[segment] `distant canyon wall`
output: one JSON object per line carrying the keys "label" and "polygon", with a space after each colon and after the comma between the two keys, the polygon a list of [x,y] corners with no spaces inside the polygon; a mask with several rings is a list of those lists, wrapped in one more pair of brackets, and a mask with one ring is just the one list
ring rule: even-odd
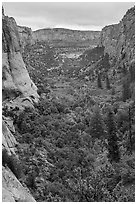
{"label": "distant canyon wall", "polygon": [[31,30],[31,28],[24,27],[22,26],[18,26],[18,30],[21,41],[22,49],[23,47],[24,49],[25,45],[31,45],[35,43],[35,42],[39,42],[44,41],[48,43],[63,42],[64,42],[64,46],[70,43],[70,45],[76,44],[74,45],[82,45],[94,47],[99,43],[100,35],[100,31],[82,31],[65,29],[61,28],[57,28],[49,29],[47,28],[34,31]]}
{"label": "distant canyon wall", "polygon": [[96,46],[99,41],[100,33],[100,31],[84,31],[72,30],[61,28],[55,28],[51,29],[41,29],[33,32],[33,39],[37,41],[54,41],[58,40],[72,43],[84,42],[89,41],[90,45]]}
{"label": "distant canyon wall", "polygon": [[19,26],[18,28],[21,41],[24,47],[27,44],[32,44],[36,42],[37,41],[44,41],[49,42],[58,41],[62,41],[65,43],[75,44],[81,42],[81,44],[87,42],[85,45],[90,45],[88,46],[94,47],[98,46],[100,47],[104,46],[104,52],[109,54],[110,59],[116,59],[116,61],[119,61],[124,59],[124,61],[130,61],[134,60],[135,56],[135,7],[132,7],[132,8],[128,10],[120,22],[117,24],[106,26],[101,30],[103,31],[83,31],[64,29],[63,28],[43,29],[33,31],[29,28]]}

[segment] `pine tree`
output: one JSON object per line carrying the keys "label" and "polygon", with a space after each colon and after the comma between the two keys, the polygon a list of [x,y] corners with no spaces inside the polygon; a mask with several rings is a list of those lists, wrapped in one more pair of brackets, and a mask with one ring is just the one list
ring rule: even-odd
{"label": "pine tree", "polygon": [[106,75],[106,88],[108,89],[112,88],[110,86],[110,82],[107,74]]}
{"label": "pine tree", "polygon": [[101,77],[99,73],[98,72],[97,80],[97,84],[98,88],[102,88]]}
{"label": "pine tree", "polygon": [[96,107],[94,111],[93,115],[91,119],[89,131],[91,136],[92,136],[92,137],[94,141],[97,137],[99,139],[104,136],[103,120],[100,113],[99,108],[100,107]]}
{"label": "pine tree", "polygon": [[123,81],[123,85],[122,89],[123,87],[122,92],[122,97],[123,101],[125,101],[131,97],[131,93],[130,86],[129,76],[127,74],[127,78],[126,76],[125,79]]}
{"label": "pine tree", "polygon": [[112,162],[119,162],[120,158],[120,154],[118,146],[118,140],[116,132],[116,127],[115,125],[112,111],[109,110],[109,112],[107,118],[107,122],[108,138],[108,157],[111,163]]}

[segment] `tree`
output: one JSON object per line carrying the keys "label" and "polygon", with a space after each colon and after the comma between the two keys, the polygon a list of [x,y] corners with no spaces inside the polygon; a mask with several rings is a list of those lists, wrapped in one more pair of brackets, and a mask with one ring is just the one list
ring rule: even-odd
{"label": "tree", "polygon": [[116,132],[117,132],[116,129],[115,123],[114,121],[113,114],[111,110],[109,110],[107,118],[107,123],[108,139],[108,157],[111,163],[112,162],[119,162],[120,158],[120,154],[118,146],[118,140]]}
{"label": "tree", "polygon": [[94,140],[97,138],[100,139],[104,134],[103,122],[99,109],[99,107],[96,107],[94,111],[93,115],[91,119],[89,130],[90,135],[91,135]]}
{"label": "tree", "polygon": [[128,99],[131,98],[131,94],[130,85],[130,78],[128,74],[124,79],[123,82],[122,89],[123,87],[122,94],[122,98],[124,102]]}
{"label": "tree", "polygon": [[97,80],[97,84],[98,88],[102,88],[101,77],[100,73],[98,73]]}
{"label": "tree", "polygon": [[108,89],[112,88],[110,86],[110,82],[107,74],[106,75],[106,88]]}

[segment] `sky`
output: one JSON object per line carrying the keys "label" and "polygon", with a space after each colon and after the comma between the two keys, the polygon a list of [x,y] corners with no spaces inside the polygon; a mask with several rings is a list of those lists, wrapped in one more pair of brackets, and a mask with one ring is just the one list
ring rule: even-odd
{"label": "sky", "polygon": [[32,28],[32,30],[36,30],[44,28],[66,28],[76,30],[101,30],[104,26],[117,23],[122,19],[128,9],[134,6],[134,2],[4,2],[3,4],[6,15],[14,17],[18,25],[22,26],[26,26]]}

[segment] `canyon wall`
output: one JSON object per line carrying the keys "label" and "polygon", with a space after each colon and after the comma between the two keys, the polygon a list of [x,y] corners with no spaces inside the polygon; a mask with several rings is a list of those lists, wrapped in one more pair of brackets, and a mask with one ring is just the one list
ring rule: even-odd
{"label": "canyon wall", "polygon": [[[14,106],[19,110],[19,106],[23,106],[23,100],[28,97],[29,102],[26,106],[31,104],[33,107],[33,102],[38,102],[39,97],[37,93],[37,88],[33,82],[30,78],[21,55],[22,43],[18,30],[17,25],[14,19],[4,15],[4,10],[2,10],[2,69],[2,84],[3,112],[5,107],[8,107],[8,102]],[[18,161],[18,157],[16,153],[16,147],[18,143],[15,137],[15,131],[13,123],[13,119],[10,117],[5,117],[3,114],[2,121],[2,166],[3,164],[2,171],[2,202],[35,202],[35,199],[31,195],[28,189],[24,188],[16,176],[11,169],[15,171],[17,167],[13,161]]]}
{"label": "canyon wall", "polygon": [[20,93],[21,95],[25,97],[32,96],[33,100],[37,102],[39,97],[37,93],[37,88],[33,82],[30,78],[21,55],[21,42],[20,37],[18,31],[17,25],[14,19],[4,15],[4,13],[3,12],[2,21],[2,87],[3,99],[5,99],[8,91],[8,98],[10,98],[10,95],[15,95],[16,97],[16,93]]}
{"label": "canyon wall", "polygon": [[35,43],[35,42],[32,35],[33,35],[32,29],[24,26],[18,26],[18,31],[20,39],[20,42],[23,50],[25,49],[23,48],[27,45],[31,45]]}
{"label": "canyon wall", "polygon": [[109,54],[110,58],[114,58],[118,61],[130,62],[131,61],[135,59],[135,7],[132,7],[132,8],[128,10],[122,19],[118,24],[107,26],[102,29],[98,46],[104,46],[105,49],[104,52]]}
{"label": "canyon wall", "polygon": [[84,44],[84,43],[88,42],[89,44],[90,45],[94,47],[95,46],[96,46],[99,41],[100,33],[100,31],[84,31],[72,30],[61,28],[55,28],[51,29],[41,29],[33,32],[33,39],[36,41],[46,41],[50,42],[55,41],[62,41],[70,43],[80,43],[80,42]]}

